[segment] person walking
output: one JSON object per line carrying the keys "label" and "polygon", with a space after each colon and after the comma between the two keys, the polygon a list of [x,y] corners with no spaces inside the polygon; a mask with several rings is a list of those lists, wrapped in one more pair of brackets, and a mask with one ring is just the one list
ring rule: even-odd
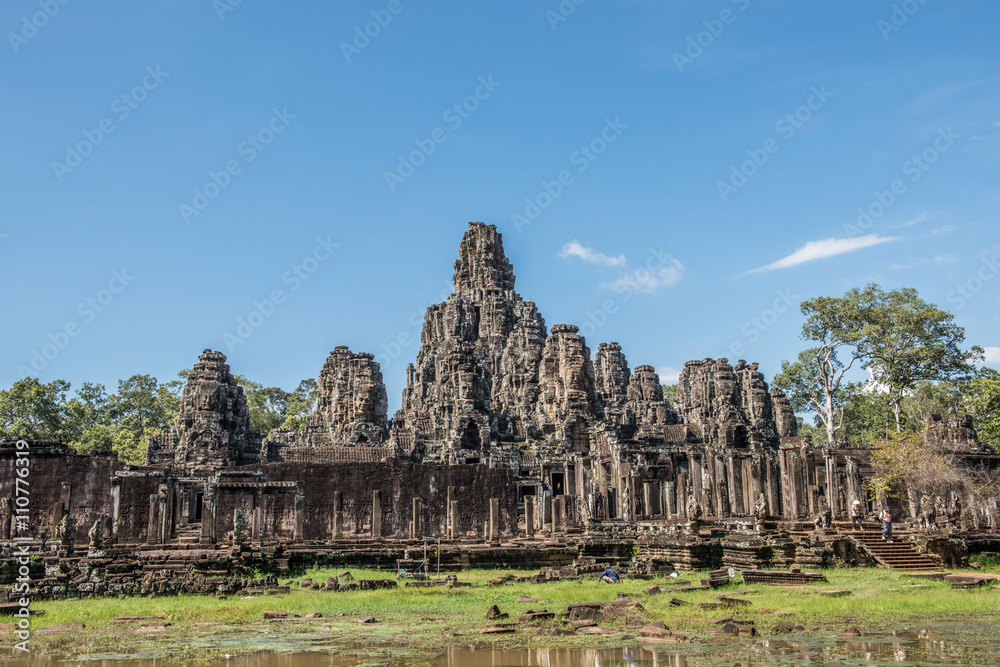
{"label": "person walking", "polygon": [[879,519],[882,523],[883,533],[883,540],[889,543],[893,543],[892,536],[892,531],[891,514],[886,504],[882,509],[879,515]]}
{"label": "person walking", "polygon": [[859,499],[855,498],[851,505],[852,530],[858,529],[862,531],[864,530],[861,517],[862,502]]}

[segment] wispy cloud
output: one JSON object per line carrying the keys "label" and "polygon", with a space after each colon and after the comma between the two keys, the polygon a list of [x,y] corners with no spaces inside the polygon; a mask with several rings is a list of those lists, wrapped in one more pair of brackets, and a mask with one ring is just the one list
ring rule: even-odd
{"label": "wispy cloud", "polygon": [[585,247],[576,240],[565,244],[558,254],[559,257],[566,259],[573,257],[577,257],[586,262],[607,266],[623,266],[626,262],[626,258],[624,254],[616,256],[610,256],[600,252],[596,251],[589,247]]}
{"label": "wispy cloud", "polygon": [[946,253],[929,259],[925,258],[916,259],[904,264],[893,264],[888,267],[891,270],[911,269],[932,264],[941,267],[957,262],[957,257],[952,253]]}
{"label": "wispy cloud", "polygon": [[908,227],[919,223],[924,221],[928,219],[928,212],[922,212],[914,218],[898,225],[895,225],[890,228],[896,229]]}
{"label": "wispy cloud", "polygon": [[951,233],[955,231],[955,227],[952,225],[944,225],[944,226],[930,230],[925,236],[925,238]]}
{"label": "wispy cloud", "polygon": [[676,259],[668,257],[665,265],[652,269],[640,267],[620,276],[615,280],[604,284],[604,287],[611,288],[618,292],[629,290],[642,293],[653,293],[657,288],[673,285],[680,281],[683,276],[684,266]]}
{"label": "wispy cloud", "polygon": [[1000,364],[1000,347],[994,347],[984,347],[984,361],[988,364]]}
{"label": "wispy cloud", "polygon": [[876,233],[855,238],[833,238],[817,241],[811,241],[791,254],[768,265],[750,271],[747,273],[759,273],[786,268],[858,250],[888,242],[899,240],[903,237],[882,237]]}

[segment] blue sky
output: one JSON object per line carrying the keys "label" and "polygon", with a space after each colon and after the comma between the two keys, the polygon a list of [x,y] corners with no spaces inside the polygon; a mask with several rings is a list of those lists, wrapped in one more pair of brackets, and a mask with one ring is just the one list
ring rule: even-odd
{"label": "blue sky", "polygon": [[378,355],[393,409],[398,408],[406,364],[415,358],[424,307],[447,296],[459,240],[471,219],[498,225],[516,272],[518,293],[537,303],[547,323],[580,324],[593,351],[601,341],[620,341],[631,366],[650,363],[670,377],[686,360],[713,357],[758,361],[768,377],[801,349],[799,301],[878,281],[885,289],[908,286],[951,312],[995,367],[1000,363],[1000,281],[994,259],[1000,251],[1000,50],[995,46],[1000,4],[982,1],[847,2],[519,0],[490,4],[404,0],[343,3],[176,2],[106,3],[10,0],[0,10],[4,208],[0,223],[0,270],[4,284],[0,385],[7,386],[27,370],[40,378],[107,383],[142,372],[167,381],[209,347],[227,353],[234,372],[287,389],[316,374],[336,344]]}

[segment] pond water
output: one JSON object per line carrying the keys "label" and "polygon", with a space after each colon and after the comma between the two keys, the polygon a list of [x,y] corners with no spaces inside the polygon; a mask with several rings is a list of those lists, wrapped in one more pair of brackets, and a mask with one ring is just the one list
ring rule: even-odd
{"label": "pond water", "polygon": [[[791,637],[743,639],[712,636],[687,645],[633,644],[616,648],[540,649],[509,650],[465,647],[446,648],[439,651],[420,651],[387,644],[355,644],[333,645],[323,641],[323,651],[309,651],[307,642],[284,645],[284,650],[259,650],[250,654],[197,664],[215,667],[417,667],[702,667],[768,665],[786,666],[811,665],[1000,665],[1000,631],[994,623],[936,623],[933,628],[854,638]],[[191,667],[197,663],[184,663],[153,656],[114,656],[105,654],[88,656],[83,660],[63,661],[36,656],[28,660],[0,659],[0,663],[55,667]]]}

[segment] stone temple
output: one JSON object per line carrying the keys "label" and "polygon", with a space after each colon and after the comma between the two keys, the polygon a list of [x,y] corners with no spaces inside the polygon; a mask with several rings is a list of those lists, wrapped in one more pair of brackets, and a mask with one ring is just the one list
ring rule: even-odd
{"label": "stone temple", "polygon": [[[442,558],[450,565],[565,565],[584,556],[622,557],[637,547],[645,567],[679,568],[804,564],[817,565],[873,560],[863,546],[839,533],[833,524],[847,519],[852,498],[868,501],[866,449],[814,444],[797,434],[796,418],[783,392],[769,388],[756,363],[713,358],[687,362],[679,378],[675,405],[667,401],[652,365],[630,366],[619,342],[600,342],[593,351],[574,324],[547,325],[536,304],[516,293],[514,271],[495,226],[471,222],[459,245],[452,295],[426,310],[417,359],[407,367],[401,409],[390,417],[382,373],[372,354],[336,347],[319,370],[314,412],[303,431],[275,431],[267,437],[250,429],[247,402],[221,352],[205,350],[188,378],[175,424],[149,441],[146,466],[124,466],[111,454],[78,455],[59,442],[30,442],[32,506],[27,525],[16,530],[14,485],[17,443],[0,444],[0,544],[28,536],[60,563],[66,576],[40,580],[40,595],[215,590],[176,576],[145,577],[150,562],[196,563],[230,576],[239,563],[254,563],[280,571],[311,562],[386,565],[427,538],[441,541]],[[943,535],[925,539],[920,548],[930,564],[967,558],[968,543]],[[967,420],[953,420],[937,429],[974,457],[984,457]],[[65,583],[82,566],[110,572],[89,589]],[[962,530],[977,530],[974,519],[962,519]]]}

